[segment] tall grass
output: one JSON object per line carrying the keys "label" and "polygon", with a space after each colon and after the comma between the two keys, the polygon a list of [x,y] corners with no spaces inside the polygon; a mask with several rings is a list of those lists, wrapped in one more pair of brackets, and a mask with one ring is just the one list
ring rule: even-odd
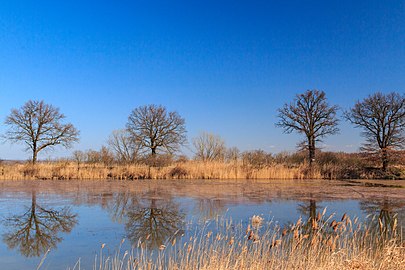
{"label": "tall grass", "polygon": [[58,179],[62,180],[71,179],[76,179],[80,180],[87,179],[104,180],[109,179],[124,180],[147,179],[310,179],[345,179],[349,178],[353,179],[366,178],[370,179],[387,178],[393,178],[398,179],[405,178],[405,171],[404,167],[397,167],[395,171],[383,172],[380,170],[366,170],[350,163],[346,164],[336,160],[324,161],[310,168],[305,162],[299,163],[280,163],[274,162],[259,166],[246,163],[242,161],[229,162],[217,161],[204,162],[200,161],[189,160],[181,162],[173,162],[159,166],[152,166],[144,164],[125,164],[81,163],[79,164],[71,161],[49,162],[39,162],[35,166],[30,163],[0,163],[0,180],[43,179]]}
{"label": "tall grass", "polygon": [[[164,166],[156,167],[142,164],[120,165],[105,165],[101,163],[91,164],[77,164],[73,162],[45,162],[39,163],[34,166],[31,164],[4,164],[0,165],[0,179],[5,180],[34,179],[110,179],[124,180],[145,179],[302,179],[306,177],[306,165],[290,167],[280,164],[258,168],[244,165],[239,163],[187,161]],[[315,172],[313,178],[321,178],[320,172]]]}
{"label": "tall grass", "polygon": [[[112,256],[103,255],[103,245],[93,267],[94,270],[137,270],[146,269],[150,270],[171,269],[305,269],[405,269],[405,244],[401,231],[397,226],[395,221],[388,224],[377,218],[370,219],[364,224],[345,215],[341,218],[335,220],[333,216],[325,217],[325,211],[304,222],[300,218],[296,223],[283,227],[271,222],[264,224],[263,219],[257,216],[253,216],[249,225],[235,224],[230,220],[222,220],[217,223],[218,230],[214,232],[205,225],[192,236],[185,236],[179,241],[174,241],[161,246],[159,250],[149,251],[142,245],[142,239],[139,240],[138,247],[131,251],[119,252]],[[76,264],[73,269],[80,270],[80,265]]]}

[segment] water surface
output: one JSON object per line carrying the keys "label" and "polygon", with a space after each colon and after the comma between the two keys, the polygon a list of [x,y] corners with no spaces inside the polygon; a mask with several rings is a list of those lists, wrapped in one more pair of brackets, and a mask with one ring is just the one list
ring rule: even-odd
{"label": "water surface", "polygon": [[397,215],[400,225],[405,226],[405,189],[398,187],[386,187],[366,185],[362,182],[303,180],[298,181],[288,180],[246,181],[200,180],[175,181],[161,180],[146,180],[140,181],[0,181],[0,261],[1,269],[35,269],[47,251],[45,262],[41,269],[63,269],[72,268],[79,259],[82,269],[91,269],[96,255],[100,253],[101,245],[105,244],[103,255],[112,255],[124,240],[121,249],[130,249],[141,244],[151,250],[158,249],[162,244],[167,245],[175,239],[180,240],[210,226],[210,230],[215,230],[215,221],[224,217],[247,225],[253,215],[260,215],[266,220],[284,227],[300,218],[307,219],[326,208],[327,214],[334,214],[339,217],[346,213],[364,220],[371,214],[389,220]]}

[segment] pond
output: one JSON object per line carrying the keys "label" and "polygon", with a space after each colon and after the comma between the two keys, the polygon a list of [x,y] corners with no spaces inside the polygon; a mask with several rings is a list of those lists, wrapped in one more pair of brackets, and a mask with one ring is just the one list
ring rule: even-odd
{"label": "pond", "polygon": [[328,215],[333,214],[339,219],[344,213],[365,221],[371,214],[386,219],[391,219],[396,216],[400,226],[405,226],[405,189],[400,185],[378,185],[373,182],[349,181],[303,180],[226,180],[175,180],[111,181],[44,181],[0,181],[0,269],[36,269],[37,265],[44,259],[41,269],[63,269],[72,268],[79,260],[81,269],[93,269],[95,257],[100,255],[102,245],[103,256],[113,255],[118,249],[130,250],[141,245],[152,251],[170,244],[175,239],[179,241],[208,227],[213,231],[219,220],[223,219],[247,225],[255,215],[282,227],[294,222],[300,217],[304,220],[325,210]]}

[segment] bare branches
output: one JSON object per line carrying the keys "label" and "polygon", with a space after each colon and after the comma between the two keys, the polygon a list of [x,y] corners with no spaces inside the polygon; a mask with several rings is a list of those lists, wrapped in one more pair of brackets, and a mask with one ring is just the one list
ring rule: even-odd
{"label": "bare branches", "polygon": [[132,140],[140,146],[141,150],[150,150],[153,156],[158,149],[171,154],[177,151],[181,145],[185,144],[186,138],[185,120],[176,112],[168,112],[164,106],[151,105],[139,107],[133,110],[128,119],[127,125],[126,126]]}
{"label": "bare branches", "polygon": [[111,148],[115,155],[117,160],[121,162],[125,162],[126,163],[135,161],[138,156],[139,149],[139,145],[131,138],[130,134],[127,130],[123,129],[124,130],[114,130],[110,136],[108,140],[108,146]]}
{"label": "bare branches", "polygon": [[226,151],[225,142],[220,136],[216,135],[210,133],[202,132],[199,136],[193,139],[193,145],[195,149],[195,155],[196,159],[204,161],[224,160]]}
{"label": "bare branches", "polygon": [[362,150],[369,153],[374,153],[379,152],[384,170],[386,170],[390,159],[390,151],[402,149],[405,147],[405,138],[404,134],[405,130],[405,96],[394,92],[387,94],[379,92],[369,96],[362,101],[358,101],[354,106],[354,107],[344,113],[345,119],[355,125],[356,128],[362,128],[361,136],[365,137],[366,141],[363,145]]}
{"label": "bare branches", "polygon": [[10,114],[6,119],[5,124],[9,126],[9,130],[5,133],[5,138],[10,141],[16,143],[21,143],[25,144],[28,150],[32,151],[32,162],[35,164],[38,152],[46,148],[58,145],[65,147],[70,147],[73,143],[78,141],[79,132],[71,123],[61,124],[65,117],[65,116],[59,112],[59,109],[48,104],[45,104],[44,101],[35,101],[29,100],[19,109],[13,109]]}
{"label": "bare branches", "polygon": [[316,147],[315,144],[328,135],[336,134],[339,130],[337,126],[338,122],[336,115],[338,108],[337,106],[331,106],[327,103],[324,91],[312,90],[307,90],[305,93],[297,95],[293,102],[289,104],[286,104],[278,110],[279,121],[276,126],[283,128],[285,133],[290,133],[294,131],[305,135],[306,139],[306,147],[309,151],[309,158],[311,164],[314,159]]}

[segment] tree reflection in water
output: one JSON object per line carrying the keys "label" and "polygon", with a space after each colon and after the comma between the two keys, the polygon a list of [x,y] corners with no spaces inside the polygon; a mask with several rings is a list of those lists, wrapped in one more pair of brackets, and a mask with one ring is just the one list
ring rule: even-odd
{"label": "tree reflection in water", "polygon": [[196,216],[198,216],[204,221],[215,218],[219,216],[223,216],[226,209],[225,208],[225,203],[223,200],[219,199],[203,198],[199,198],[201,199],[197,199],[197,201],[196,206],[194,211]]}
{"label": "tree reflection in water", "polygon": [[302,228],[305,234],[306,233],[311,234],[316,233],[318,226],[319,222],[323,223],[325,222],[320,212],[317,212],[318,208],[317,203],[317,201],[313,199],[308,200],[310,201],[305,201],[299,204],[298,205],[298,211],[304,216],[303,223],[304,224]]}
{"label": "tree reflection in water", "polygon": [[139,196],[129,193],[117,193],[109,208],[112,214],[114,220],[124,223],[127,236],[130,241],[135,245],[139,243],[144,244],[149,248],[157,248],[184,233],[184,222],[185,214],[179,210],[179,205],[172,200],[168,195],[164,196],[157,190],[150,190],[145,194]]}
{"label": "tree reflection in water", "polygon": [[316,219],[317,215],[317,204],[316,200],[312,199],[308,200],[310,201],[306,201],[302,203],[298,204],[298,211],[305,216],[307,216],[309,221]]}
{"label": "tree reflection in water", "polygon": [[396,201],[385,199],[381,201],[373,200],[361,201],[360,206],[361,210],[371,216],[370,223],[372,229],[376,231],[380,231],[380,235],[383,237],[388,237],[392,233],[400,233],[401,230],[395,230],[398,228],[405,227],[405,202],[401,201]]}
{"label": "tree reflection in water", "polygon": [[[401,233],[400,229],[405,227],[405,201],[397,201],[386,199],[382,200],[374,200],[360,201],[360,209],[370,217],[363,221],[365,224],[367,229],[367,233],[374,233],[380,240],[387,239],[391,239]],[[315,230],[313,229],[324,225],[321,223],[326,221],[318,211],[317,203],[318,202],[312,199],[298,205],[298,209],[304,218],[303,220],[304,224],[302,228],[305,233],[312,234]],[[331,221],[335,220],[338,222],[344,220],[344,218],[335,217]],[[324,230],[324,232],[333,233],[332,231]],[[353,219],[356,217],[349,217]]]}
{"label": "tree reflection in water", "polygon": [[9,230],[7,233],[3,234],[3,240],[10,249],[18,249],[21,254],[27,257],[41,256],[49,249],[56,248],[57,244],[64,239],[58,235],[60,232],[69,233],[77,223],[77,215],[71,213],[70,207],[64,207],[60,209],[46,208],[37,203],[36,192],[32,190],[31,204],[23,214],[16,214],[9,217],[4,220],[4,224]]}

